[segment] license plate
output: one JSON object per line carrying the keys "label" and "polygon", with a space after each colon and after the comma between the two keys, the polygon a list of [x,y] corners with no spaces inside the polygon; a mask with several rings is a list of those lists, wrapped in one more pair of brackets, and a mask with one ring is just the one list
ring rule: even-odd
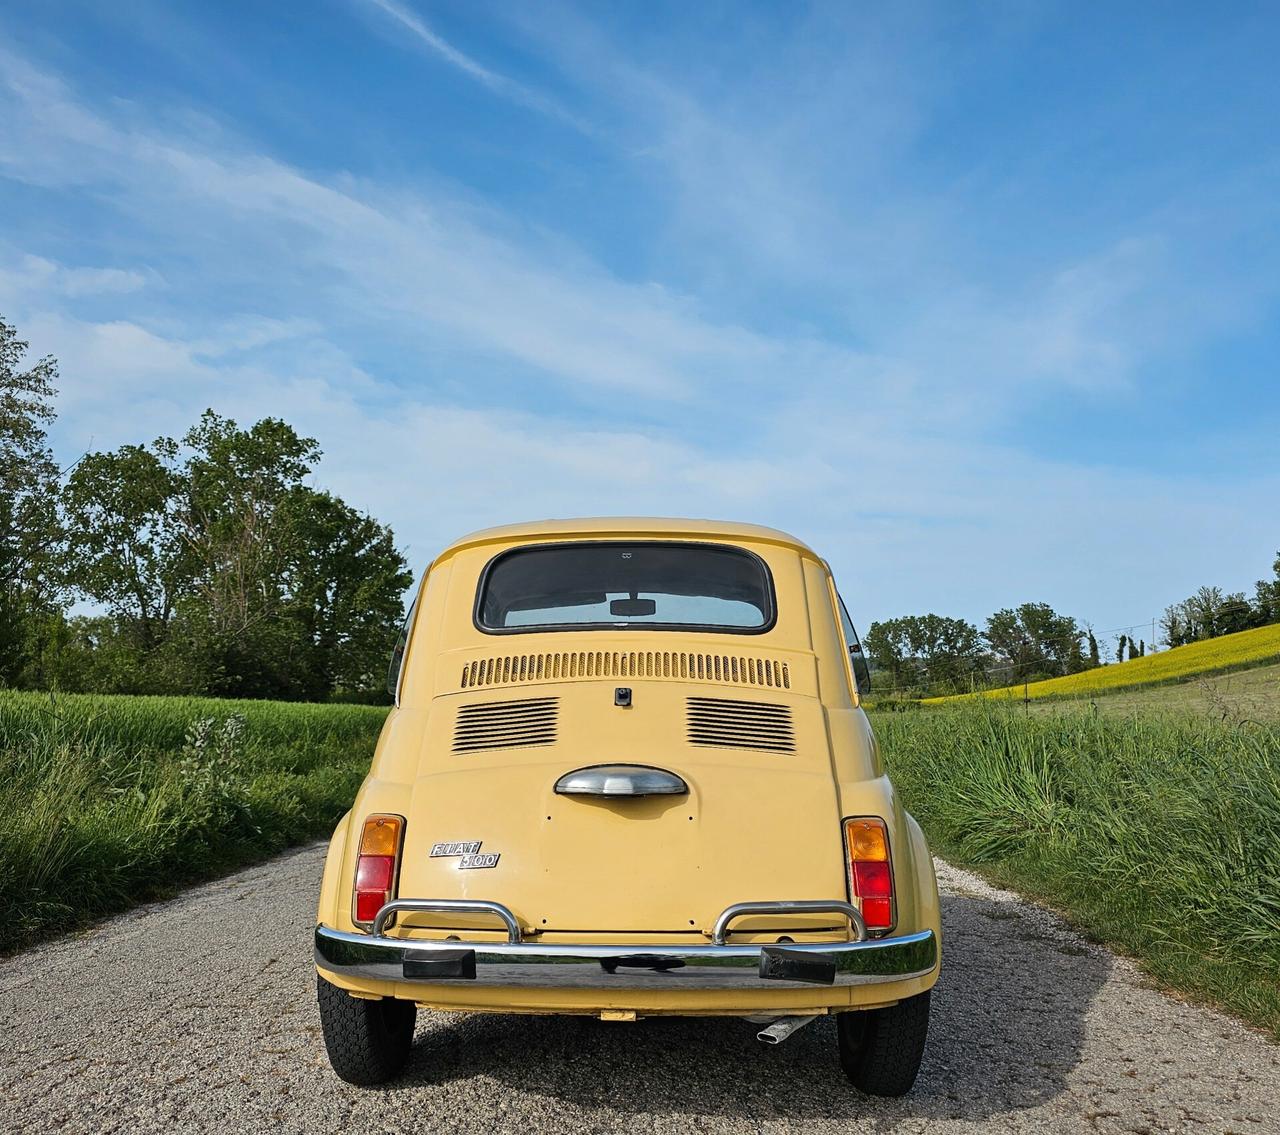
{"label": "license plate", "polygon": [[796,981],[814,984],[834,985],[836,973],[836,962],[833,956],[816,952],[789,950],[783,947],[767,946],[762,948],[758,975],[763,979]]}
{"label": "license plate", "polygon": [[405,979],[476,979],[475,951],[471,949],[457,949],[426,952],[406,951],[403,957],[403,975]]}

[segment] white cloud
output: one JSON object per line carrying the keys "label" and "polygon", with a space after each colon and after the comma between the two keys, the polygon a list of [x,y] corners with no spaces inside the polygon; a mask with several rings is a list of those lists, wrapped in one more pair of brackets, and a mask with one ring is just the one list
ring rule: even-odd
{"label": "white cloud", "polygon": [[[773,422],[755,449],[719,455],[671,433],[583,424],[551,412],[476,410],[388,389],[335,352],[294,366],[198,358],[196,346],[122,324],[88,325],[62,319],[34,321],[31,339],[58,347],[68,381],[57,438],[63,455],[184,431],[207,405],[243,422],[274,414],[320,440],[325,453],[317,481],[393,525],[419,571],[441,546],[465,531],[518,518],[629,513],[749,519],[792,529],[829,557],[860,620],[932,608],[978,619],[997,605],[1043,599],[1102,626],[1141,621],[1205,579],[1223,579],[1224,565],[1264,564],[1271,536],[1252,523],[1280,493],[1280,476],[1253,478],[1225,494],[1189,473],[1173,477],[1044,460],[1011,448],[913,429],[902,421],[867,422],[809,405]],[[1161,564],[1168,594],[1152,594],[1153,564]]]}
{"label": "white cloud", "polygon": [[[1052,180],[1074,183],[1062,136],[1033,133],[1019,164],[953,154],[961,139],[1004,155],[1006,122],[956,123],[954,103],[977,68],[1001,66],[1001,52],[1019,53],[1046,14],[1030,7],[976,22],[982,47],[958,51],[947,22],[931,6],[896,5],[871,13],[850,5],[820,5],[756,27],[744,13],[734,41],[769,50],[706,51],[706,26],[695,17],[675,24],[700,30],[692,42],[675,35],[624,41],[604,33],[608,18],[563,5],[501,10],[564,76],[612,112],[608,130],[636,155],[636,169],[662,185],[670,215],[663,237],[663,268],[753,310],[787,295],[834,339],[872,344],[923,399],[981,423],[999,420],[1053,392],[1122,397],[1132,393],[1144,367],[1254,319],[1280,295],[1273,254],[1277,215],[1273,162],[1263,150],[1254,168],[1221,171],[1215,179],[1170,180],[1164,173],[1137,188],[1131,178],[1109,187],[1105,172],[1075,200],[1064,200]],[[1055,216],[1055,208],[1092,216],[1086,237],[1073,243],[1052,239],[1075,216]],[[1127,190],[1134,198],[1109,210],[1095,200]],[[1121,123],[1091,121],[1083,129],[1121,131]],[[1005,200],[1023,204],[1022,213],[1003,214]],[[1237,255],[1226,251],[1246,232]]]}
{"label": "white cloud", "polygon": [[159,282],[155,274],[117,268],[65,267],[43,257],[27,254],[20,257],[12,268],[0,267],[0,298],[14,297],[25,291],[43,292],[64,297],[77,298],[98,295],[117,295],[136,291]]}
{"label": "white cloud", "polygon": [[[1269,563],[1256,523],[1280,489],[1274,476],[1241,478],[1225,494],[1192,475],[1155,475],[1051,461],[989,440],[992,422],[1011,420],[1045,388],[1113,390],[1129,382],[1135,360],[1159,336],[1159,321],[1133,332],[1125,313],[1163,263],[1160,242],[1124,242],[1051,271],[1038,287],[994,303],[985,288],[939,286],[861,345],[815,330],[764,330],[709,313],[702,302],[667,286],[618,278],[562,240],[441,193],[400,193],[347,176],[308,174],[233,141],[157,129],[136,106],[91,111],[56,79],[0,52],[0,170],[29,184],[58,187],[110,205],[151,248],[173,251],[158,268],[65,265],[21,254],[0,271],[0,300],[38,353],[54,351],[62,361],[61,454],[181,433],[207,405],[244,422],[276,414],[318,438],[326,454],[319,481],[393,525],[420,568],[440,545],[467,529],[521,517],[607,513],[733,516],[795,529],[833,559],[854,608],[872,618],[930,608],[974,617],[1019,598],[1047,600],[1107,625],[1137,620],[1232,563]],[[797,273],[830,215],[785,145],[785,131],[751,157],[751,140],[675,92],[667,130],[687,112],[691,137],[662,160],[686,164],[691,204],[727,191],[740,158],[751,182],[726,207],[740,240]],[[890,238],[864,245],[873,267],[839,276],[858,295],[909,222],[906,212],[887,218]],[[768,228],[792,196],[814,207],[794,230]],[[833,256],[849,258],[859,245],[833,228]],[[395,361],[384,370],[368,360],[385,340]],[[1153,595],[1151,565],[1160,564],[1168,587]],[[1010,580],[1035,580],[1025,596],[1010,595]],[[173,294],[185,287],[202,297],[184,304]],[[887,128],[869,124],[868,147]]]}
{"label": "white cloud", "polygon": [[471,346],[501,352],[553,379],[647,397],[685,398],[696,379],[752,374],[783,362],[778,344],[738,327],[719,325],[698,318],[688,301],[668,295],[661,288],[618,282],[564,248],[544,242],[535,255],[481,227],[467,209],[442,201],[379,197],[375,188],[348,180],[345,186],[323,184],[273,160],[246,153],[203,151],[195,142],[121,128],[84,110],[60,83],[0,54],[0,71],[17,95],[0,130],[0,161],[15,175],[43,184],[65,186],[101,180],[158,239],[175,241],[215,272],[228,258],[260,260],[265,271],[303,272],[313,305],[335,292],[367,313],[415,321]]}
{"label": "white cloud", "polygon": [[398,0],[354,0],[361,6],[371,8],[390,18],[402,29],[409,32],[415,42],[437,57],[501,97],[554,118],[584,133],[592,133],[589,126],[554,99],[487,67],[457,48],[428,25],[409,5]]}

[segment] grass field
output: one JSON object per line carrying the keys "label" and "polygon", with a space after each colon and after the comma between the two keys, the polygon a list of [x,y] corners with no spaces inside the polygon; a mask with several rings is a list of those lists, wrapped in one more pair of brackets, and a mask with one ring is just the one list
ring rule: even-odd
{"label": "grass field", "polygon": [[[1168,985],[1212,999],[1280,1035],[1280,726],[1220,717],[1109,716],[1050,702],[1034,715],[984,700],[914,712],[874,714],[890,773],[939,854],[1052,904],[1096,937],[1130,952]],[[0,694],[0,951],[11,950],[325,833],[348,805],[367,768],[385,709],[192,699]]]}
{"label": "grass field", "polygon": [[949,697],[924,699],[926,705],[980,698],[1021,700],[1105,693],[1152,684],[1182,680],[1194,675],[1218,673],[1280,660],[1280,623],[1252,630],[1202,641],[1121,663],[1100,667],[1076,674],[1020,685]]}
{"label": "grass field", "polygon": [[1027,705],[1033,713],[1056,713],[1070,706],[1081,706],[1092,712],[1110,715],[1128,716],[1156,714],[1175,714],[1205,716],[1228,722],[1280,722],[1280,662],[1247,668],[1197,676],[1178,681],[1131,687],[1115,691],[1037,699]]}
{"label": "grass field", "polygon": [[1219,1003],[1280,1036],[1280,727],[1191,717],[1112,717],[1074,709],[1034,714],[981,702],[924,711],[874,715],[890,774],[908,806],[922,823],[937,853],[1055,906],[1090,934],[1136,956],[1157,980]]}
{"label": "grass field", "polygon": [[0,693],[0,953],[67,930],[145,899],[171,894],[183,885],[212,876],[328,831],[347,807],[366,771],[386,712],[383,708],[181,698]]}

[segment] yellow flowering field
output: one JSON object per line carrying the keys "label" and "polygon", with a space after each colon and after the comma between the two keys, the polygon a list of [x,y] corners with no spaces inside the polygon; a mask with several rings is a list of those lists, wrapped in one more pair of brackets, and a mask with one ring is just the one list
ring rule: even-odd
{"label": "yellow flowering field", "polygon": [[[1125,662],[1104,666],[1076,674],[1030,683],[1025,693],[1032,698],[1083,694],[1168,681],[1200,674],[1280,659],[1280,623],[1194,643]],[[981,692],[977,694],[925,699],[926,704],[957,701],[975,696],[993,698],[1023,697],[1024,686],[1018,685]]]}

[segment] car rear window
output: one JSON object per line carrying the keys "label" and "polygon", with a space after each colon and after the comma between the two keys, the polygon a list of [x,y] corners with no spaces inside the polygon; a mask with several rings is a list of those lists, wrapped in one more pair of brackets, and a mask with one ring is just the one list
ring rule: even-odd
{"label": "car rear window", "polygon": [[758,556],[739,548],[705,544],[640,541],[537,545],[504,552],[490,562],[481,581],[475,619],[483,631],[512,632],[546,629],[649,629],[698,628],[731,633],[760,633],[773,625],[773,589],[767,567]]}

